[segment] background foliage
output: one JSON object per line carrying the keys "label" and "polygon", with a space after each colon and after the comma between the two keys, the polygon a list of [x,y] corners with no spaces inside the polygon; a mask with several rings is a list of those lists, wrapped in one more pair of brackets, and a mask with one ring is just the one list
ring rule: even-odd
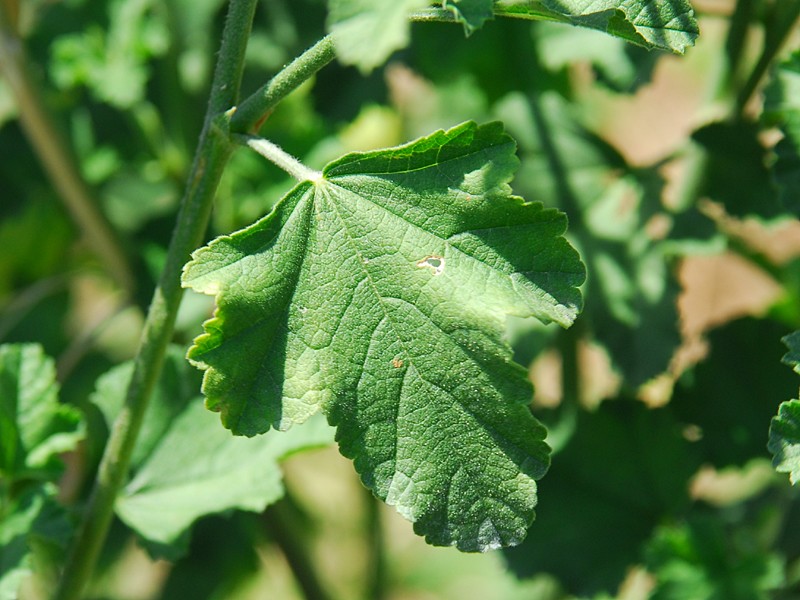
{"label": "background foliage", "polygon": [[[800,163],[800,55],[795,0],[699,0],[694,3],[701,35],[683,57],[643,48],[590,29],[607,28],[642,44],[641,34],[611,11],[599,22],[553,12],[574,3],[538,2],[554,22],[495,18],[466,10],[482,3],[454,2],[461,24],[408,23],[404,13],[372,15],[392,29],[369,65],[355,47],[280,104],[259,131],[315,169],[350,151],[392,146],[466,120],[501,120],[518,145],[519,166],[513,192],[567,212],[570,239],[587,266],[584,313],[567,332],[516,318],[507,327],[517,361],[526,366],[534,384],[533,413],[548,426],[553,466],[540,484],[537,518],[524,544],[500,553],[469,555],[426,546],[393,511],[375,503],[331,444],[332,433],[322,421],[251,440],[227,437],[215,415],[198,409],[199,378],[181,357],[213,309],[210,298],[189,294],[184,300],[166,365],[89,597],[96,598],[540,598],[792,598],[800,592],[799,500],[785,473],[797,478],[797,337],[790,334],[800,328],[800,227],[797,222]],[[3,3],[16,14],[33,82],[121,247],[130,277],[113,268],[74,223],[20,127],[28,106],[14,101],[8,77],[0,80],[0,343],[0,461],[0,598],[47,595],[90,487],[129,368],[118,364],[133,357],[203,121],[225,6],[223,0],[64,0]],[[244,89],[249,93],[326,32],[360,38],[362,33],[336,30],[355,3],[269,0],[259,3],[247,54]],[[246,148],[235,152],[219,187],[208,237],[229,233],[266,214],[293,182]],[[526,10],[537,3],[503,2],[506,11]],[[426,3],[373,3],[416,10]],[[187,497],[207,500],[188,511]]]}

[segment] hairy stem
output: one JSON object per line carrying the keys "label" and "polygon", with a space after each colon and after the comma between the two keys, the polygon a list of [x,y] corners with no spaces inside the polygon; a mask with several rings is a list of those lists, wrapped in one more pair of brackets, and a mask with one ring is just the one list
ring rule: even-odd
{"label": "hairy stem", "polygon": [[238,106],[231,118],[231,131],[237,133],[249,133],[254,131],[258,126],[282,99],[334,59],[335,53],[332,36],[326,36],[304,52]]}
{"label": "hairy stem", "polygon": [[77,161],[44,104],[42,93],[31,74],[21,39],[18,35],[14,24],[16,19],[9,4],[3,2],[0,6],[0,70],[14,97],[23,130],[58,195],[72,218],[77,224],[93,252],[102,263],[108,273],[126,293],[129,298],[133,296],[135,279],[125,254],[110,226],[98,208],[98,204],[80,173]]}
{"label": "hairy stem", "polygon": [[308,167],[292,156],[275,144],[265,139],[252,136],[235,135],[236,139],[254,150],[280,168],[285,171],[299,182],[306,181],[316,181],[322,179],[322,173]]}
{"label": "hairy stem", "polygon": [[164,267],[150,307],[123,408],[114,423],[78,533],[71,548],[56,596],[57,600],[73,600],[80,597],[91,575],[104,542],[113,516],[114,503],[119,490],[126,478],[131,456],[151,393],[159,376],[165,352],[172,335],[175,319],[182,296],[180,281],[181,269],[192,251],[202,242],[217,187],[232,147],[229,139],[227,110],[236,103],[240,86],[245,51],[252,23],[256,0],[231,0],[213,81],[211,95],[204,125]]}

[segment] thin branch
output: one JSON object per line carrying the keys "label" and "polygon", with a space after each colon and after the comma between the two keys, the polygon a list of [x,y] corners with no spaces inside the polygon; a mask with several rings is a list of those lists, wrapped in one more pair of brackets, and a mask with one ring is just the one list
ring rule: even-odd
{"label": "thin branch", "polygon": [[325,583],[319,578],[313,561],[310,557],[310,550],[308,544],[298,532],[299,528],[291,525],[297,520],[292,513],[298,510],[288,492],[282,500],[270,506],[262,516],[262,521],[264,528],[283,554],[306,600],[331,600],[332,596],[327,592]]}
{"label": "thin branch", "polygon": [[126,478],[131,457],[151,393],[159,376],[167,346],[172,336],[176,316],[182,296],[180,278],[182,267],[191,253],[201,243],[205,233],[217,187],[232,148],[228,133],[228,108],[236,103],[243,68],[245,51],[257,0],[231,0],[213,81],[211,95],[204,125],[164,267],[148,313],[123,408],[114,423],[78,533],[73,542],[56,596],[56,600],[78,600],[90,578],[107,535],[117,495]]}
{"label": "thin branch", "polygon": [[129,298],[133,296],[135,280],[125,254],[110,226],[98,208],[98,204],[81,175],[75,158],[43,102],[41,91],[31,75],[23,45],[14,25],[14,18],[5,4],[0,4],[0,70],[14,97],[23,130],[59,197],[82,232],[93,252],[104,265],[108,273],[126,293]]}

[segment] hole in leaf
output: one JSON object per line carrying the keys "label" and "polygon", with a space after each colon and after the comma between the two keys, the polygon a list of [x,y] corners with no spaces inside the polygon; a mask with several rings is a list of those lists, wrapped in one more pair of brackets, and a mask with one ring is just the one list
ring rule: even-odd
{"label": "hole in leaf", "polygon": [[445,265],[445,259],[442,257],[431,255],[420,260],[415,264],[419,268],[428,268],[432,270],[434,276],[440,275],[444,271]]}

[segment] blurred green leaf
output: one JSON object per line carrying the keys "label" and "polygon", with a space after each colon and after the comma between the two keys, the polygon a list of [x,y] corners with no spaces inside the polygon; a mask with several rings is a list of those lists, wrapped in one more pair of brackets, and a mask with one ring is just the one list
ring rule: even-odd
{"label": "blurred green leaf", "polygon": [[81,414],[76,408],[59,403],[54,363],[50,358],[46,357],[41,347],[34,344],[6,345],[0,346],[0,475],[7,486],[17,479],[53,480],[64,470],[58,454],[74,449],[84,434]]}
{"label": "blurred green leaf", "polygon": [[455,16],[457,21],[463,25],[466,34],[469,35],[478,29],[482,27],[485,22],[493,18],[493,0],[443,0],[442,4],[444,8],[450,10]]}
{"label": "blurred green leaf", "polygon": [[590,63],[595,69],[598,75],[598,81],[616,91],[630,92],[649,81],[651,72],[657,60],[658,55],[645,49],[628,44],[622,39],[609,36],[595,30],[577,27],[565,27],[560,23],[543,22],[535,24],[534,35],[539,59],[548,70],[555,71],[583,63]]}
{"label": "blurred green leaf", "polygon": [[84,435],[84,426],[80,412],[73,407],[59,403],[54,363],[37,344],[5,344],[0,346],[0,599],[16,599],[20,583],[31,571],[34,545],[61,547],[71,531],[62,509],[56,502],[57,489],[52,483],[63,473],[64,467],[59,455],[75,448]]}
{"label": "blurred green leaf", "polygon": [[406,46],[410,38],[410,25],[408,16],[412,11],[425,7],[429,2],[425,0],[328,0],[329,9],[328,28],[333,37],[336,46],[337,56],[342,63],[357,66],[363,73],[367,73],[384,63],[391,53]]}
{"label": "blurred green leaf", "polygon": [[342,454],[352,458],[365,484],[411,521],[431,543],[475,551],[517,543],[533,517],[537,479],[543,475],[549,461],[542,428],[529,412],[530,388],[523,369],[511,362],[510,350],[502,338],[506,315],[531,316],[569,326],[579,310],[583,266],[563,236],[566,222],[562,213],[511,196],[508,182],[517,166],[514,143],[497,122],[481,126],[469,122],[395,148],[347,155],[327,165],[318,180],[301,182],[260,222],[197,251],[184,271],[184,286],[216,296],[217,312],[188,354],[205,372],[203,389],[211,408],[221,411],[224,425],[248,436],[301,422],[322,408],[336,427]]}
{"label": "blurred green leaf", "polygon": [[659,0],[495,0],[495,15],[520,18],[553,20],[578,26],[599,30],[645,47],[667,50],[682,54],[688,46],[692,46],[699,32],[693,9],[688,0],[673,0],[666,2]]}
{"label": "blurred green leaf", "polygon": [[144,98],[146,84],[149,77],[148,60],[166,52],[169,44],[169,30],[165,18],[164,8],[153,0],[111,0],[108,4],[109,25],[107,29],[94,25],[79,33],[61,36],[54,41],[52,51],[51,74],[57,85],[66,89],[82,86],[88,87],[97,98],[117,108],[128,109]]}
{"label": "blurred green leaf", "polygon": [[[63,270],[68,263],[70,246],[73,242],[73,229],[67,218],[56,204],[48,200],[38,199],[31,199],[20,206],[19,210],[0,219],[0,248],[3,248],[3,256],[0,262],[0,298],[19,288]],[[40,235],[41,231],[48,231],[46,236]]]}
{"label": "blurred green leaf", "polygon": [[[199,376],[186,362],[180,349],[173,347],[169,352],[135,451],[130,480],[118,498],[115,509],[118,516],[144,538],[152,554],[175,558],[185,552],[189,531],[195,521],[204,516],[236,509],[260,512],[283,495],[282,476],[277,461],[293,452],[333,442],[333,430],[321,419],[315,419],[309,426],[252,438],[235,437],[219,426],[218,420],[203,407],[202,398],[198,396]],[[99,379],[97,389],[92,399],[101,409],[110,424],[121,404],[133,367],[128,363],[114,369]]]}
{"label": "blurred green leaf", "polygon": [[71,532],[71,526],[62,507],[56,501],[57,490],[54,485],[48,484],[31,487],[14,499],[0,498],[0,600],[17,600],[19,596],[19,588],[24,579],[33,571],[34,549],[42,550],[52,548],[62,553]]}
{"label": "blurred green leaf", "polygon": [[725,530],[722,519],[710,515],[693,519],[682,525],[667,525],[660,528],[648,544],[646,550],[646,565],[656,578],[656,587],[650,598],[654,600],[766,600],[774,597],[772,593],[785,583],[783,560],[777,554],[759,545],[756,536],[741,531],[734,533]]}
{"label": "blurred green leaf", "polygon": [[570,217],[570,233],[587,264],[587,303],[583,316],[591,333],[608,351],[614,365],[621,371],[628,386],[635,388],[665,370],[680,341],[676,303],[678,287],[670,272],[669,240],[652,239],[646,226],[653,218],[667,218],[660,203],[661,179],[648,170],[632,171],[615,149],[583,126],[561,97],[553,93],[546,93],[532,100],[513,93],[497,104],[496,111],[519,142],[522,164],[515,184],[524,195],[561,208]]}

